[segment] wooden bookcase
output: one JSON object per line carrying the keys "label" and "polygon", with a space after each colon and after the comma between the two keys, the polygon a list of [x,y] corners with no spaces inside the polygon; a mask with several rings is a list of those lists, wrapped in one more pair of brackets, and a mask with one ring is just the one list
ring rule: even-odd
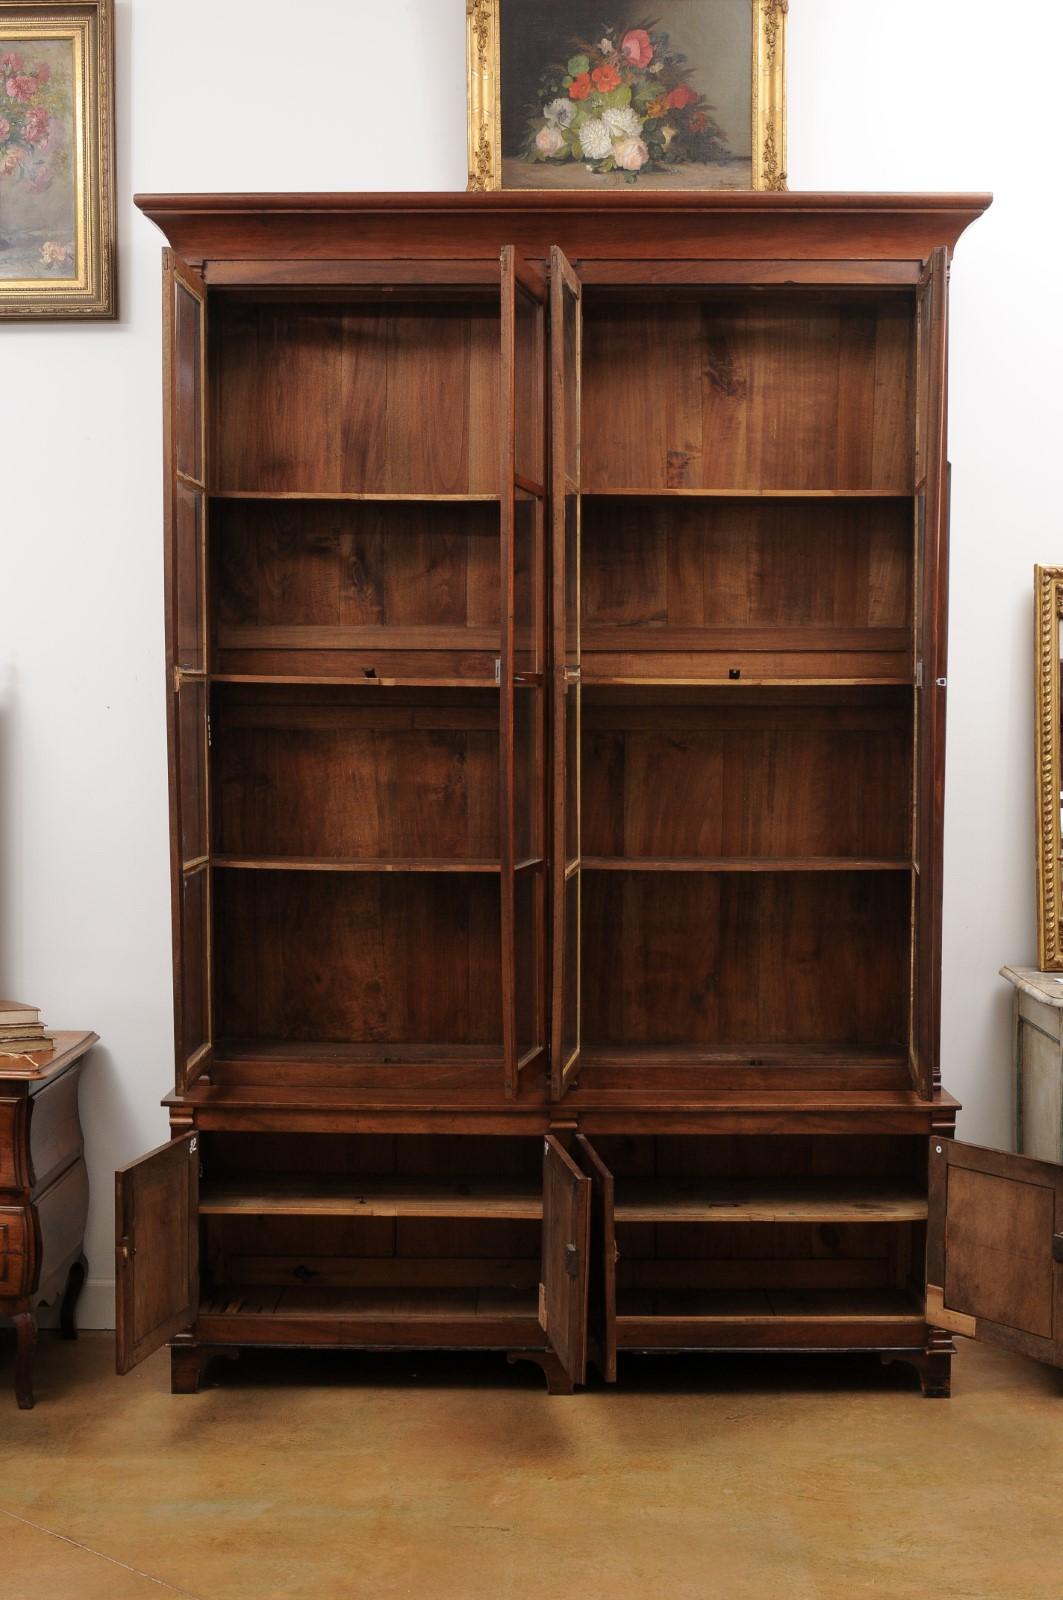
{"label": "wooden bookcase", "polygon": [[491,1347],[540,1362],[553,1390],[584,1380],[589,1357],[614,1380],[619,1349],[866,1349],[912,1361],[930,1392],[947,1391],[950,1336],[927,1320],[928,1140],[951,1136],[956,1112],[937,1072],[947,570],[946,336],[949,253],[985,196],[148,196],[137,203],[165,232],[168,631],[177,1068],[169,1143],[119,1175],[119,1365],[172,1340],[174,1388],[194,1388],[207,1357],[246,1344]]}

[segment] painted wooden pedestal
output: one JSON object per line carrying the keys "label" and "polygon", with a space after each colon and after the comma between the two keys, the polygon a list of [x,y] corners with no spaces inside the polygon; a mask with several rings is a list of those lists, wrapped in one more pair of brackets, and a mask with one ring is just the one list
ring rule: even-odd
{"label": "painted wooden pedestal", "polygon": [[1018,1153],[1063,1164],[1063,975],[1005,966],[1000,972],[1014,987],[1014,1029],[1013,1056],[1015,1072],[1015,1148]]}

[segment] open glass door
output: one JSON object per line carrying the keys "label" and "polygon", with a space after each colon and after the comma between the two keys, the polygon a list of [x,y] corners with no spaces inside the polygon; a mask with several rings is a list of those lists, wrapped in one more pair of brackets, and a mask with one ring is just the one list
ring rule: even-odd
{"label": "open glass door", "polygon": [[927,1319],[931,1324],[1056,1365],[1063,1365],[1063,1166],[1023,1156],[966,1145],[947,1139],[931,1140],[927,1257]]}
{"label": "open glass door", "polygon": [[914,1086],[923,1098],[931,1098],[937,1085],[940,1018],[941,861],[943,825],[947,632],[948,489],[947,438],[947,325],[948,253],[944,247],[933,252],[918,290],[917,361],[914,631],[913,810],[912,938],[909,1064]]}
{"label": "open glass door", "polygon": [[178,1137],[116,1173],[116,1369],[122,1375],[196,1320],[199,1294],[198,1249],[198,1135],[194,1132]]}
{"label": "open glass door", "polygon": [[546,1045],[545,968],[546,899],[545,878],[545,690],[543,675],[545,648],[545,322],[547,291],[544,278],[513,246],[506,246],[501,257],[502,320],[501,389],[503,415],[502,452],[500,723],[500,803],[503,1033],[506,1095],[517,1095],[522,1073],[544,1057]]}
{"label": "open glass door", "polygon": [[178,1088],[189,1086],[208,1067],[212,1044],[210,823],[209,818],[209,700],[206,568],[207,484],[205,406],[206,301],[203,288],[172,251],[164,252],[166,545],[168,700],[168,732],[171,756],[171,852],[176,1074]]}
{"label": "open glass door", "polygon": [[549,1343],[573,1383],[584,1383],[586,1374],[592,1179],[583,1173],[555,1136],[545,1137],[543,1188],[542,1272],[539,1300],[539,1321]]}
{"label": "open glass door", "polygon": [[553,582],[553,841],[552,855],[553,947],[551,1093],[558,1100],[578,1075],[581,1050],[581,837],[580,804],[581,746],[580,547],[580,392],[582,321],[581,283],[562,251],[555,246],[551,253],[551,318]]}

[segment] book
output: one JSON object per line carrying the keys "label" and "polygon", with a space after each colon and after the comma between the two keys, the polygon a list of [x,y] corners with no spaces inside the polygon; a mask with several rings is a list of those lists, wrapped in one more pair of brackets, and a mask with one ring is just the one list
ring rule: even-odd
{"label": "book", "polygon": [[50,1035],[32,1037],[20,1040],[11,1038],[0,1039],[0,1057],[8,1055],[20,1055],[37,1051],[45,1051],[54,1049],[54,1040]]}
{"label": "book", "polygon": [[35,1023],[33,1024],[20,1024],[0,1025],[0,1038],[34,1036],[39,1037],[43,1036],[45,1030],[42,1024]]}
{"label": "book", "polygon": [[28,1024],[32,1025],[40,1023],[40,1010],[11,1000],[0,1000],[0,1026],[8,1025]]}

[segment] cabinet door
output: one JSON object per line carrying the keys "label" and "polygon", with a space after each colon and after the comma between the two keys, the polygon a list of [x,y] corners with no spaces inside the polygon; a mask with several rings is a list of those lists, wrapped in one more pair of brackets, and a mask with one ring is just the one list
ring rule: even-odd
{"label": "cabinet door", "polygon": [[198,1135],[193,1132],[172,1140],[116,1174],[116,1368],[122,1375],[196,1320],[198,1304]]}
{"label": "cabinet door", "polygon": [[501,391],[502,395],[501,650],[499,669],[501,782],[500,797],[503,1031],[506,1094],[516,1095],[521,1072],[543,1057],[546,1048],[545,727],[546,710],[543,671],[546,641],[545,608],[545,321],[547,292],[544,278],[513,246],[501,252],[502,316]]}
{"label": "cabinet door", "polygon": [[947,413],[947,324],[948,254],[944,248],[937,250],[926,267],[917,297],[915,567],[914,595],[915,649],[914,667],[913,858],[918,871],[912,874],[912,946],[909,1060],[913,1084],[922,1096],[931,1098],[938,1078],[940,1011],[941,891],[945,737],[945,681],[947,654],[948,470],[946,455]]}
{"label": "cabinet door", "polygon": [[588,1304],[589,1354],[607,1382],[615,1382],[617,1377],[616,1312],[616,1266],[618,1257],[615,1226],[615,1188],[613,1175],[584,1135],[577,1135],[574,1142],[574,1156],[581,1168],[591,1179],[593,1193],[591,1225]]}
{"label": "cabinet door", "polygon": [[206,1069],[211,1049],[211,893],[209,797],[209,703],[207,609],[207,486],[205,404],[206,303],[203,288],[170,250],[164,256],[166,543],[168,702],[176,1080],[179,1087],[188,1085]]}
{"label": "cabinet door", "polygon": [[584,1175],[555,1137],[546,1136],[543,1175],[543,1233],[539,1320],[550,1346],[573,1382],[584,1382],[586,1374],[587,1328],[591,1205],[591,1179]]}
{"label": "cabinet door", "polygon": [[934,1325],[1057,1365],[1063,1365],[1063,1166],[1013,1154],[966,1145],[947,1139],[931,1140],[927,1261],[927,1320]]}
{"label": "cabinet door", "polygon": [[553,642],[554,686],[553,711],[553,844],[552,849],[553,941],[551,1091],[559,1099],[578,1074],[581,1050],[581,832],[580,809],[581,743],[580,541],[580,412],[582,313],[580,281],[562,252],[556,246],[551,253],[551,371]]}

